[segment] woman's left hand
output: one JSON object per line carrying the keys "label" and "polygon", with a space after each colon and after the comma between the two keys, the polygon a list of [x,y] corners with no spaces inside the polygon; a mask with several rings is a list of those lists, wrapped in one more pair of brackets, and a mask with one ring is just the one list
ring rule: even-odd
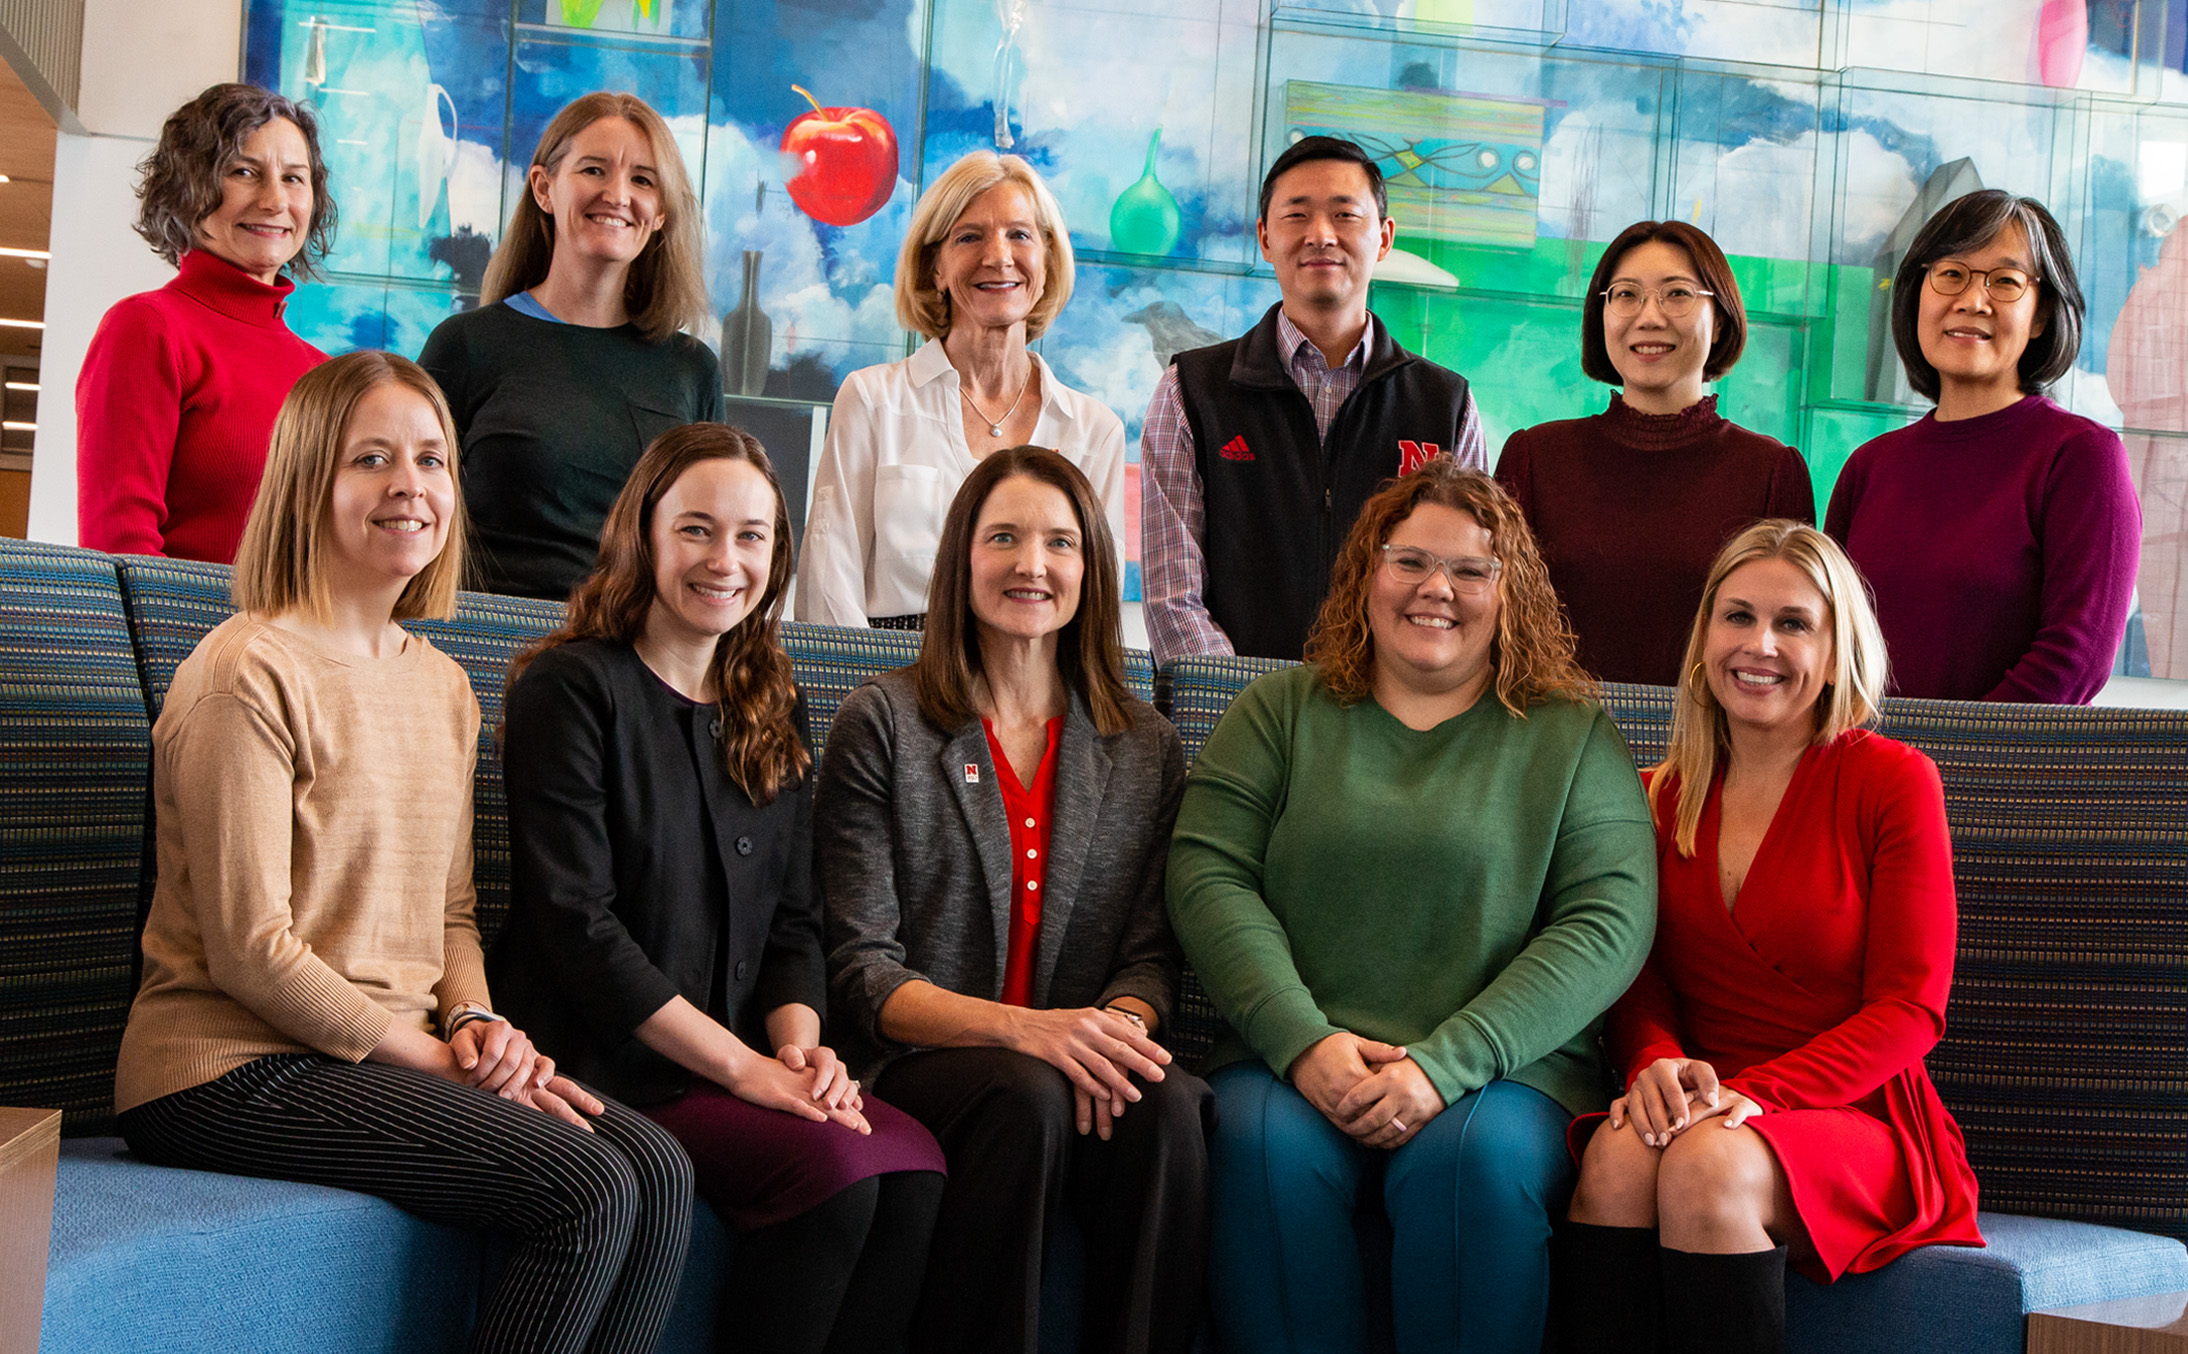
{"label": "woman's left hand", "polygon": [[1691,1120],[1682,1132],[1690,1132],[1712,1118],[1723,1116],[1723,1128],[1738,1128],[1748,1119],[1763,1113],[1763,1107],[1752,1099],[1728,1087],[1721,1087],[1717,1105],[1712,1105],[1702,1102],[1695,1104]]}
{"label": "woman's left hand", "polygon": [[777,1050],[776,1057],[788,1070],[810,1074],[810,1094],[815,1102],[831,1112],[843,1110],[858,1112],[864,1109],[859,1083],[849,1077],[848,1070],[831,1048],[824,1045],[801,1047],[793,1043],[784,1045]]}
{"label": "woman's left hand", "polygon": [[1393,1149],[1404,1145],[1447,1105],[1416,1061],[1408,1057],[1373,1068],[1338,1104],[1336,1117],[1341,1127],[1365,1146]]}
{"label": "woman's left hand", "polygon": [[472,1020],[448,1039],[449,1047],[463,1073],[463,1082],[509,1099],[524,1100],[530,1091],[546,1086],[554,1074],[553,1060],[542,1055],[523,1032],[507,1020]]}

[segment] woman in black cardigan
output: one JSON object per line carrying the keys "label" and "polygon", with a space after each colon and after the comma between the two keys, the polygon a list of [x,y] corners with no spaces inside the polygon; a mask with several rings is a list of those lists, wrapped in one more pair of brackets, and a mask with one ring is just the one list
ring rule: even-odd
{"label": "woman in black cardigan", "polygon": [[1085,1351],[1189,1350],[1197,1333],[1207,1237],[1205,1128],[1210,1092],[1152,1039],[1171,1015],[1182,963],[1163,906],[1163,870],[1186,771],[1176,731],[1123,684],[1116,558],[1104,516],[1086,476],[1055,451],[1020,446],[988,454],[965,480],[944,521],[919,662],[854,690],[835,719],[816,797],[815,832],[841,1041],[852,1066],[936,1134],[951,1164],[912,1346],[933,1351],[1033,1351],[1037,1345],[1045,1236],[1068,1205],[1084,1229],[1086,1268],[1080,1348]]}
{"label": "woman in black cardigan", "polygon": [[944,1165],[935,1141],[913,1119],[865,1096],[820,1035],[825,985],[810,875],[811,775],[789,660],[775,634],[792,548],[782,496],[766,455],[748,434],[719,424],[693,424],[663,435],[648,448],[609,514],[598,566],[573,597],[565,624],[517,664],[508,689],[504,738],[513,870],[512,913],[491,964],[501,1004],[573,1073],[645,1112],[683,1142],[697,1169],[698,1190],[743,1236],[720,1313],[725,1348],[862,1352],[899,1348],[924,1266]]}

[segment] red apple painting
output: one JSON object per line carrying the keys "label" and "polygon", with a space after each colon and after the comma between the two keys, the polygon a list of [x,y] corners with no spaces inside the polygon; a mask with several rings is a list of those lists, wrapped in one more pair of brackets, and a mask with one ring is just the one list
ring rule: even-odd
{"label": "red apple painting", "polygon": [[822,107],[804,88],[791,86],[813,106],[812,111],[798,116],[786,127],[782,143],[788,194],[799,208],[818,221],[841,227],[857,224],[878,212],[894,193],[898,170],[898,151],[895,133],[889,122],[874,110],[854,107]]}

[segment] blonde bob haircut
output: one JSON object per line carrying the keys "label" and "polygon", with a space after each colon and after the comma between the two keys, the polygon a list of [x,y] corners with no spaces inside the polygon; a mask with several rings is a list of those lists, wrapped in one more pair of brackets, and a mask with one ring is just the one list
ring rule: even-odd
{"label": "blonde bob haircut", "polygon": [[1714,775],[1729,753],[1727,716],[1708,685],[1704,667],[1708,629],[1724,582],[1740,567],[1759,560],[1784,560],[1796,567],[1823,596],[1829,613],[1826,625],[1833,643],[1829,679],[1816,703],[1816,727],[1811,743],[1822,744],[1876,720],[1888,682],[1887,651],[1865,581],[1838,544],[1816,528],[1789,519],[1768,519],[1747,528],[1726,544],[1711,567],[1684,657],[1665,758],[1653,771],[1648,794],[1655,811],[1668,783],[1675,780],[1674,845],[1683,858],[1695,855],[1698,824]]}
{"label": "blonde bob haircut", "polygon": [[[545,128],[530,166],[556,175],[576,135],[603,118],[623,118],[641,129],[649,144],[665,221],[626,272],[624,301],[632,323],[649,342],[661,343],[680,330],[701,328],[711,315],[704,279],[704,233],[702,212],[678,147],[664,119],[643,100],[629,93],[596,90],[566,105]],[[555,226],[552,216],[540,206],[528,173],[516,208],[482,282],[481,306],[490,306],[546,280],[553,258]]]}
{"label": "blonde bob haircut", "polygon": [[444,619],[453,614],[464,567],[466,523],[458,469],[458,440],[447,403],[435,381],[413,362],[395,354],[366,350],[336,356],[303,375],[292,388],[275,419],[264,473],[241,539],[231,578],[231,598],[239,608],[267,617],[295,613],[321,624],[332,618],[332,599],[322,563],[335,476],[352,416],[365,397],[383,384],[395,384],[410,390],[429,403],[440,428],[452,490],[453,513],[441,553],[402,590],[393,611],[393,620]]}
{"label": "blonde bob haircut", "polygon": [[937,341],[947,337],[952,323],[950,296],[936,284],[935,266],[944,238],[979,196],[1006,182],[1022,187],[1032,201],[1045,248],[1045,287],[1026,319],[1027,338],[1039,337],[1067,304],[1074,290],[1075,258],[1061,208],[1043,180],[1022,157],[978,149],[963,156],[928,187],[915,206],[899,256],[894,283],[895,315],[902,326]]}

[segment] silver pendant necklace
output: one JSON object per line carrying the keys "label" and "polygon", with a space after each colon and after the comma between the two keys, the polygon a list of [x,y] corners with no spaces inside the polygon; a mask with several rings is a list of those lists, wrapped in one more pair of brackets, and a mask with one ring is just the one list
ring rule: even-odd
{"label": "silver pendant necklace", "polygon": [[1029,359],[1027,375],[1011,405],[1000,418],[991,417],[971,398],[966,383],[962,377],[960,383],[961,398],[984,421],[988,423],[991,437],[1000,439],[1003,435],[1003,425],[1009,421],[1022,401],[1024,395],[1029,388],[1033,369]]}

